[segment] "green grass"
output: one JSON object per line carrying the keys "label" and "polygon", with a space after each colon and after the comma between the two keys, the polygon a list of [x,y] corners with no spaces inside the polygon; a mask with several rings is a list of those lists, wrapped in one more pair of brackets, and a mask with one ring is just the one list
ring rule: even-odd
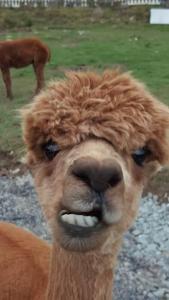
{"label": "green grass", "polygon": [[[100,71],[106,68],[110,68],[119,64],[126,69],[131,70],[135,76],[145,82],[151,91],[164,102],[169,104],[169,26],[151,26],[147,24],[142,24],[97,24],[85,26],[79,25],[74,28],[68,29],[66,25],[62,24],[61,28],[47,28],[45,23],[42,29],[33,26],[30,31],[20,30],[12,32],[8,30],[1,34],[1,39],[14,38],[18,38],[28,36],[35,36],[39,37],[51,47],[52,57],[50,62],[46,67],[45,75],[47,80],[64,76],[63,75],[65,69],[93,68]],[[14,100],[11,102],[5,98],[5,92],[2,80],[0,82],[0,136],[1,138],[0,149],[5,151],[10,150],[14,151],[19,157],[22,150],[22,143],[20,129],[19,120],[16,116],[16,110],[25,104],[30,102],[35,86],[35,81],[33,72],[31,66],[23,69],[12,70]]]}

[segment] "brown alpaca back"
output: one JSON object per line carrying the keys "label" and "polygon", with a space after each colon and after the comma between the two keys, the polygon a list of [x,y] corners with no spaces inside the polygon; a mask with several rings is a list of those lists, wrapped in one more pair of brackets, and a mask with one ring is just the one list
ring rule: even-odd
{"label": "brown alpaca back", "polygon": [[0,68],[19,68],[24,67],[31,64],[35,65],[40,63],[44,64],[48,61],[50,60],[50,52],[49,48],[38,39],[36,38],[29,38],[25,39],[20,39],[12,41],[1,41],[0,44]]}
{"label": "brown alpaca back", "polygon": [[0,264],[1,268],[0,273],[0,300],[41,300],[45,299],[45,292],[47,287],[48,277],[48,272],[50,253],[50,248],[48,244],[31,233],[16,226],[12,224],[5,223],[1,222],[0,225]]}

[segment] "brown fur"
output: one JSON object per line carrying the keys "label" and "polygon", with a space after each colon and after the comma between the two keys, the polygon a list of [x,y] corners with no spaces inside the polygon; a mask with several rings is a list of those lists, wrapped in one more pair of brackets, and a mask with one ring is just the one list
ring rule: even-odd
{"label": "brown fur", "polygon": [[46,242],[42,241],[31,233],[24,230],[15,226],[16,225],[0,222],[0,264],[1,268],[0,277],[0,300],[36,300],[45,299],[41,296],[44,296],[47,285],[49,262],[50,249]]}
{"label": "brown fur", "polygon": [[25,67],[29,65],[33,66],[37,81],[36,94],[40,91],[44,85],[44,69],[45,65],[50,59],[50,52],[49,48],[38,39],[36,38],[29,38],[25,39],[21,39],[10,41],[0,41],[0,67],[2,74],[3,79],[6,87],[6,91],[7,97],[11,99],[13,98],[11,81],[10,72],[10,68],[20,68]]}
{"label": "brown fur", "polygon": [[24,116],[26,117],[24,138],[29,148],[29,154],[33,160],[34,154],[38,160],[41,155],[38,151],[38,145],[50,138],[56,140],[63,149],[74,145],[91,136],[105,139],[111,143],[120,151],[124,151],[129,153],[148,142],[156,149],[155,153],[160,161],[165,163],[168,158],[168,141],[166,138],[166,129],[168,129],[168,107],[159,102],[146,91],[145,87],[126,73],[122,74],[117,71],[107,71],[101,76],[91,73],[68,73],[69,80],[51,83],[46,91],[41,94],[31,106],[24,110]]}
{"label": "brown fur", "polygon": [[[110,300],[114,271],[123,234],[131,225],[137,214],[138,206],[143,187],[149,178],[163,166],[169,162],[169,154],[168,150],[169,144],[168,134],[169,128],[169,108],[158,101],[146,91],[145,87],[134,79],[128,74],[124,74],[117,71],[106,71],[103,75],[87,72],[68,73],[68,80],[51,83],[45,91],[35,97],[35,101],[22,110],[23,122],[23,134],[25,143],[27,147],[27,162],[33,173],[37,192],[41,203],[52,230],[53,238],[53,243],[46,299],[51,300],[63,300],[67,299],[74,300]],[[83,215],[87,212],[93,212],[97,204],[101,208],[104,225],[86,235],[85,231],[81,229],[80,234],[69,231],[71,227],[67,222],[67,230],[63,225],[61,214],[65,212]],[[51,139],[57,143],[61,151],[50,162],[45,155],[43,144]],[[137,165],[132,158],[132,153],[136,150],[145,146],[152,152],[141,166]],[[105,182],[108,173],[112,174],[109,181]],[[100,193],[94,185],[99,182]],[[89,175],[87,182],[84,176]]]}

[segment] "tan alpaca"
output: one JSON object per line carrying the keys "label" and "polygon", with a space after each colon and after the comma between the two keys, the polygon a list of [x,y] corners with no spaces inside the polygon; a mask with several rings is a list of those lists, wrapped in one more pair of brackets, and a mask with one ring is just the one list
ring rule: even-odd
{"label": "tan alpaca", "polygon": [[0,300],[36,300],[45,299],[44,295],[47,287],[48,273],[49,268],[50,248],[48,244],[32,234],[12,224],[1,222],[0,225]]}
{"label": "tan alpaca", "polygon": [[[113,276],[116,265],[117,257],[124,232],[130,227],[137,214],[139,200],[144,186],[148,179],[163,166],[169,162],[169,142],[168,138],[169,122],[169,108],[155,99],[146,91],[145,87],[132,78],[129,74],[124,74],[117,71],[108,71],[100,75],[88,72],[84,73],[70,73],[65,81],[51,83],[46,90],[36,97],[34,102],[23,109],[23,134],[25,143],[27,147],[27,162],[32,171],[40,201],[52,230],[53,240],[50,263],[50,271],[45,274],[46,284],[42,284],[42,275],[48,268],[49,261],[46,257],[46,244],[33,237],[31,241],[31,249],[28,247],[30,243],[27,239],[27,235],[15,228],[13,246],[5,250],[7,257],[13,247],[18,248],[18,238],[23,247],[29,248],[29,252],[24,261],[32,266],[32,255],[35,260],[35,271],[23,272],[23,276],[19,277],[20,285],[24,281],[25,288],[25,299],[37,299],[54,300],[108,300],[112,299]],[[17,266],[14,273],[9,263],[9,269],[7,274],[5,268],[2,273],[8,285],[11,286],[12,276],[17,277]],[[37,284],[36,292],[33,287],[31,298],[26,298],[27,294],[30,290],[29,273]],[[6,234],[10,240],[11,231],[8,227],[1,243],[5,243]],[[13,298],[1,296],[3,300],[13,299],[22,300],[14,294]],[[40,244],[39,252],[34,250]],[[39,272],[39,264],[43,271]],[[2,291],[0,275],[0,291]],[[14,261],[16,256],[11,253]],[[0,261],[3,265],[3,257]]]}

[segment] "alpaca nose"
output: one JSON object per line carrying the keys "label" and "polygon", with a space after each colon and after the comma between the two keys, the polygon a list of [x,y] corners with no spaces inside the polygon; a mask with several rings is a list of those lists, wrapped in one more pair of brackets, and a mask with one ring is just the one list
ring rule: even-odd
{"label": "alpaca nose", "polygon": [[115,187],[122,181],[123,177],[123,175],[121,167],[117,161],[109,159],[99,162],[92,158],[87,157],[76,160],[74,163],[71,170],[72,174],[89,186],[91,188],[97,192],[103,192],[109,188]]}

